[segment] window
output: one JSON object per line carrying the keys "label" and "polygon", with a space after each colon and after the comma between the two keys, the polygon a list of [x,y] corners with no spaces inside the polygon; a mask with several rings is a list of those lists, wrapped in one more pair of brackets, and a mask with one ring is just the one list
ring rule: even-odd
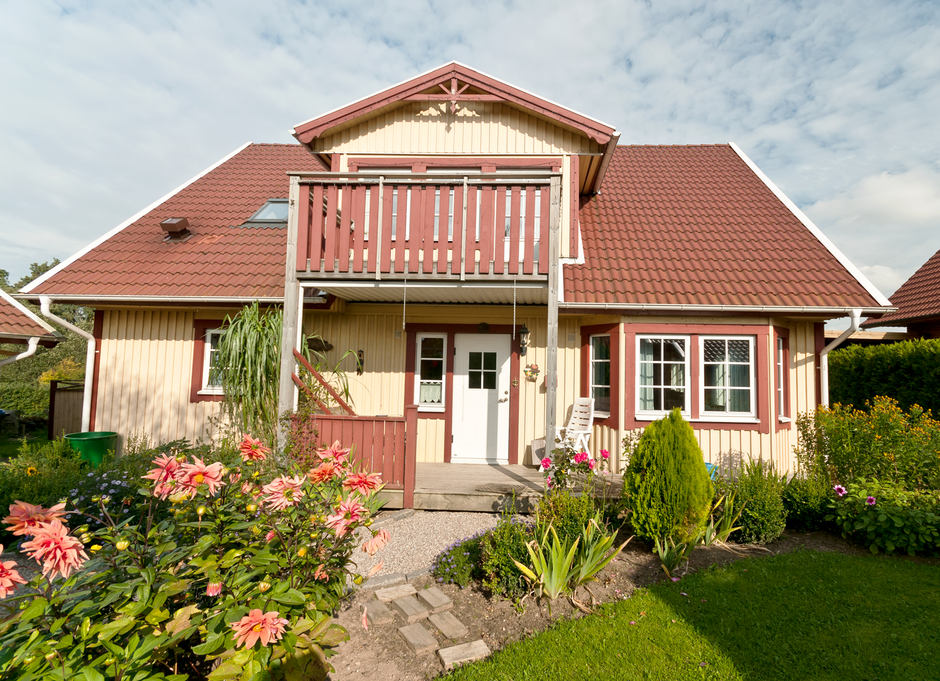
{"label": "window", "polygon": [[754,382],[754,342],[752,337],[734,337],[720,338],[700,337],[702,365],[701,379],[702,387],[702,414],[755,417]]}
{"label": "window", "polygon": [[222,331],[221,329],[206,329],[203,355],[202,386],[198,393],[208,395],[222,395],[223,393],[217,354]]}
{"label": "window", "polygon": [[611,407],[611,335],[592,335],[590,339],[590,394],[594,399],[594,407],[596,412],[609,415]]}
{"label": "window", "polygon": [[469,352],[469,389],[476,389],[495,390],[497,386],[497,353],[493,352]]}
{"label": "window", "polygon": [[788,338],[781,336],[776,336],[776,397],[778,421],[783,422],[789,422],[788,393],[787,387],[789,358],[788,347]]}
{"label": "window", "polygon": [[687,384],[689,373],[689,338],[684,336],[637,336],[637,343],[637,414],[645,416],[658,416],[679,407],[687,416],[690,410],[689,393]]}
{"label": "window", "polygon": [[446,373],[446,334],[418,334],[416,341],[416,390],[415,401],[418,405],[419,411],[436,412],[443,412],[445,408],[444,399],[444,384]]}
{"label": "window", "polygon": [[270,199],[253,215],[249,218],[248,223],[283,223],[287,221],[289,209],[289,199]]}

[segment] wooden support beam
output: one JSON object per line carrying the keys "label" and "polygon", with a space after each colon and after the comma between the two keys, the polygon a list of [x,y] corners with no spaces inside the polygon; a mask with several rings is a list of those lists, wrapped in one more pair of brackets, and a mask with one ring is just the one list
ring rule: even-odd
{"label": "wooden support beam", "polygon": [[506,101],[503,97],[496,95],[477,95],[473,94],[469,95],[465,94],[461,95],[443,94],[426,94],[422,95],[414,95],[405,98],[405,101],[464,101],[487,102],[502,102]]}
{"label": "wooden support beam", "polygon": [[[298,212],[309,208],[300,204],[300,187],[299,178],[291,177],[290,182],[286,264],[279,380],[278,403],[278,416],[293,410],[296,398],[296,389],[292,379],[294,372],[294,363],[293,352],[302,321],[300,317],[301,291],[296,269],[298,246],[299,220]],[[279,418],[278,435],[278,443],[281,450],[286,445],[288,433]]]}
{"label": "wooden support beam", "polygon": [[317,380],[337,403],[341,407],[351,416],[357,416],[354,411],[323,378],[303,356],[300,352],[294,349],[293,354],[294,358]]}
{"label": "wooden support beam", "polygon": [[556,431],[557,384],[558,336],[558,323],[559,297],[558,293],[560,260],[560,242],[561,177],[552,177],[550,190],[549,241],[548,257],[549,263],[548,280],[547,350],[545,379],[546,383],[546,453],[550,453],[554,447]]}

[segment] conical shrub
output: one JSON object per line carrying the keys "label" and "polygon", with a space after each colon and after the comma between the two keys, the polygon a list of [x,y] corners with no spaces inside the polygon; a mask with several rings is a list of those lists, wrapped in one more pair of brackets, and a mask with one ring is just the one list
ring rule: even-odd
{"label": "conical shrub", "polygon": [[692,427],[684,421],[679,409],[674,409],[668,416],[649,425],[641,436],[624,477],[624,496],[631,511],[630,520],[637,536],[647,540],[670,537],[678,542],[693,537],[704,527],[713,495],[713,489],[704,461],[702,452],[695,438]]}

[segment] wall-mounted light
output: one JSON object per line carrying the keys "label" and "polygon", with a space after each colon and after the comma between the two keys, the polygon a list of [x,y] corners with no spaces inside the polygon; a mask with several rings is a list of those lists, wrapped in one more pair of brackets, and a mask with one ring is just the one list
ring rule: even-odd
{"label": "wall-mounted light", "polygon": [[530,332],[524,323],[519,331],[520,341],[520,356],[525,356],[527,353],[527,349],[529,341]]}
{"label": "wall-mounted light", "polygon": [[360,349],[357,353],[357,375],[362,375],[364,368],[364,351]]}

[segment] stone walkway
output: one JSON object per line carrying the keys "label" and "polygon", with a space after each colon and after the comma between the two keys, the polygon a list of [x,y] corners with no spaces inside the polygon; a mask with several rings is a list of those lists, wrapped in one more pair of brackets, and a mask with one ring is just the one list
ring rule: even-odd
{"label": "stone walkway", "polygon": [[491,652],[482,639],[457,643],[468,636],[468,628],[450,612],[454,605],[451,599],[435,586],[419,590],[410,584],[406,583],[375,590],[375,598],[362,605],[363,619],[370,627],[403,624],[397,627],[398,633],[417,656],[437,652],[446,671],[459,664],[482,659]]}

